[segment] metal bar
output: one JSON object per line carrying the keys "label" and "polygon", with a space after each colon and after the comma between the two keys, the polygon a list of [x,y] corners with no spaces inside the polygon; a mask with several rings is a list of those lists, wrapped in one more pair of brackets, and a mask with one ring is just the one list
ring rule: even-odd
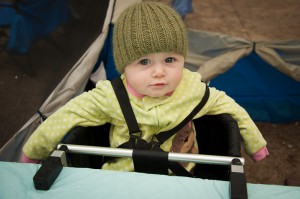
{"label": "metal bar", "polygon": [[[177,153],[169,152],[168,155],[168,160],[174,162],[189,162],[205,164],[227,165],[230,165],[232,160],[236,158],[240,160],[243,166],[245,162],[244,158],[240,157],[219,156],[211,155],[191,154],[181,153]],[[132,157],[133,150],[131,149],[111,148],[107,147],[89,146],[84,145],[64,144],[60,144],[59,143],[58,148],[63,145],[67,146],[69,154],[70,153],[80,154],[95,155],[100,155],[112,157]]]}
{"label": "metal bar", "polygon": [[68,150],[68,153],[82,154],[93,155],[100,155],[114,157],[132,157],[132,149],[128,149],[112,148],[107,147],[91,146],[83,145],[65,144],[59,144],[57,148],[58,148],[63,145],[67,146]]}
{"label": "metal bar", "polygon": [[232,160],[235,159],[240,159],[240,160],[244,166],[245,159],[241,157],[219,156],[215,155],[192,154],[180,153],[175,153],[169,152],[168,160],[170,161],[181,162],[190,162],[204,164],[224,165],[230,165]]}

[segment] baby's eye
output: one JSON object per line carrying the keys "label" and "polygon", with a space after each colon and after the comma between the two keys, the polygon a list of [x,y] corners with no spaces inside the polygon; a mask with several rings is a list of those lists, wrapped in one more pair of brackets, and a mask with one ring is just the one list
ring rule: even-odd
{"label": "baby's eye", "polygon": [[167,63],[171,63],[176,59],[172,57],[169,57],[165,59],[165,62]]}
{"label": "baby's eye", "polygon": [[144,65],[150,64],[150,60],[146,59],[143,59],[139,61],[139,64]]}

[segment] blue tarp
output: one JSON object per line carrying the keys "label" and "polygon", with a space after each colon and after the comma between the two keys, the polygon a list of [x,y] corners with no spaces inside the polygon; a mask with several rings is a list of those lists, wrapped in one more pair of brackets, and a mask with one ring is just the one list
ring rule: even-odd
{"label": "blue tarp", "polygon": [[193,0],[173,0],[172,3],[172,7],[177,11],[180,16],[184,18],[186,14],[193,12],[192,1]]}
{"label": "blue tarp", "polygon": [[20,53],[27,53],[29,49],[32,42],[37,39],[46,36],[56,28],[63,23],[69,20],[71,14],[69,8],[67,0],[29,0],[19,3],[1,3],[0,16],[0,26],[6,26],[9,30],[9,39],[7,49],[9,52]]}
{"label": "blue tarp", "polygon": [[296,121],[300,120],[300,83],[282,73],[261,59],[258,55],[253,52],[249,55],[241,59],[228,71],[211,80],[210,85],[224,91],[243,107],[245,108],[254,121],[269,122],[278,123]]}
{"label": "blue tarp", "polygon": [[113,57],[113,49],[112,45],[113,33],[113,29],[114,25],[110,23],[109,28],[108,35],[106,39],[103,47],[101,51],[97,61],[94,67],[93,73],[94,72],[98,69],[99,65],[100,67],[101,62],[103,62],[106,72],[106,78],[109,80],[111,80],[121,75],[119,73],[116,69],[115,63]]}

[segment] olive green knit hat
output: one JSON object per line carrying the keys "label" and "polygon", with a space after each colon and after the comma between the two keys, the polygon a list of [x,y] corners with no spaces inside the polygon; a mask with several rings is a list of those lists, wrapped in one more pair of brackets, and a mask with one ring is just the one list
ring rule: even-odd
{"label": "olive green knit hat", "polygon": [[167,5],[162,3],[146,1],[146,2],[139,3],[132,6],[123,11],[115,24],[113,35],[113,50],[115,63],[118,71],[122,73],[126,65],[131,63],[141,57],[151,53],[164,52],[175,52],[184,56],[186,56],[187,46],[187,35],[184,23],[176,11]]}

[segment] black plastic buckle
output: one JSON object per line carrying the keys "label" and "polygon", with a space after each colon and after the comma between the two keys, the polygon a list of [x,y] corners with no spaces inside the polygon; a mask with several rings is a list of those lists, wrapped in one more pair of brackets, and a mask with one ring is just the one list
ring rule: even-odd
{"label": "black plastic buckle", "polygon": [[151,140],[150,143],[152,146],[151,145],[151,150],[153,150],[158,151],[156,150],[160,149],[161,142],[157,139],[156,135],[153,135]]}
{"label": "black plastic buckle", "polygon": [[59,149],[54,151],[47,159],[43,161],[41,166],[34,176],[33,179],[35,187],[38,190],[49,190],[52,185],[59,175],[63,167],[63,166],[67,166],[66,157],[66,153],[68,152],[68,148],[64,145],[62,145]]}
{"label": "black plastic buckle", "polygon": [[130,137],[134,139],[141,139],[142,133],[143,132],[133,132],[135,133],[130,133]]}
{"label": "black plastic buckle", "polygon": [[247,188],[246,177],[244,171],[243,165],[239,159],[238,158],[234,158],[231,163],[230,168],[230,194],[232,199],[247,199],[248,197]]}

